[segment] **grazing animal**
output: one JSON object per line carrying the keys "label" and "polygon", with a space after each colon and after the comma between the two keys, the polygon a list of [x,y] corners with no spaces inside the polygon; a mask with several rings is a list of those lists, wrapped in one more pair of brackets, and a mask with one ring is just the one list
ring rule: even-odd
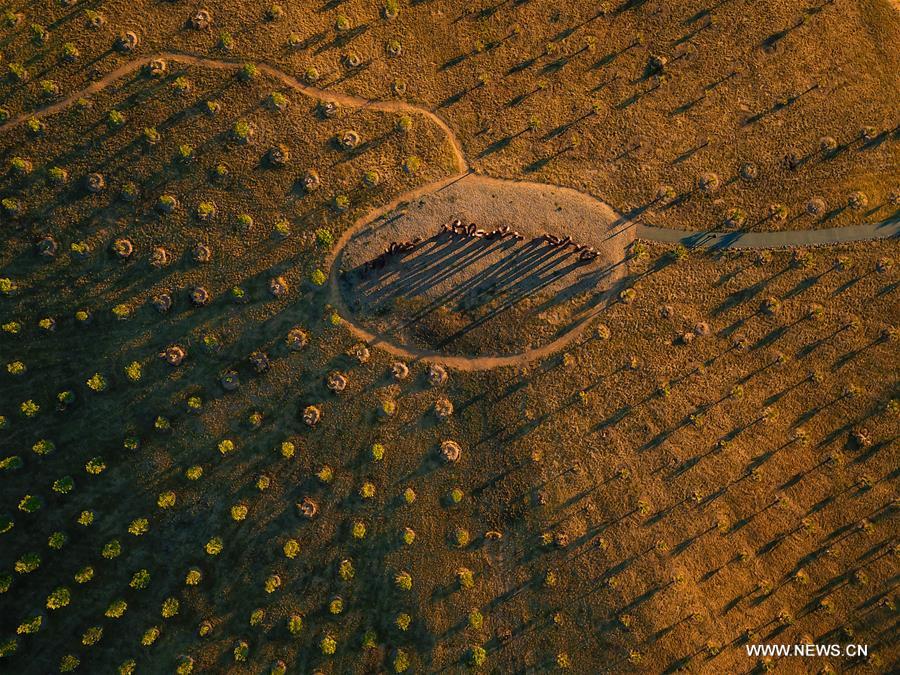
{"label": "grazing animal", "polygon": [[[468,237],[481,238],[489,240],[511,237],[519,242],[527,239],[521,232],[511,229],[509,225],[501,225],[494,229],[489,231],[479,228],[476,223],[463,224],[459,218],[455,218],[449,222],[441,225],[439,233],[450,232]],[[573,246],[581,261],[590,261],[596,259],[600,254],[588,245],[574,242],[570,235],[560,237],[544,231],[540,236],[553,248]],[[403,242],[392,242],[380,257],[369,265],[382,267],[386,261],[382,259],[386,256],[410,250],[421,241],[421,237],[411,241]]]}

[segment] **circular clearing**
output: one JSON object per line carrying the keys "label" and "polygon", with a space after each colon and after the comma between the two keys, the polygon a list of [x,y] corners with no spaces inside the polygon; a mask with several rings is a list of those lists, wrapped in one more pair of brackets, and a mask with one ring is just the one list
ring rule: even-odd
{"label": "circular clearing", "polygon": [[602,202],[577,191],[543,184],[511,181],[470,174],[443,181],[405,197],[357,223],[339,242],[333,267],[333,286],[346,318],[365,338],[409,357],[442,360],[473,369],[528,362],[565,346],[592,316],[606,305],[612,287],[622,275],[626,247],[634,238],[634,227]]}

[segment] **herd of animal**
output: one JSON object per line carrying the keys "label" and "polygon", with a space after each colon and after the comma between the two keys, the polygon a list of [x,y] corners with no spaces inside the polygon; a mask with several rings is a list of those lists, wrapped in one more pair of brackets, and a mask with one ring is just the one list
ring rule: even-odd
{"label": "herd of animal", "polygon": [[[474,223],[464,224],[458,217],[442,225],[439,230],[440,234],[448,233],[471,238],[478,238],[488,240],[512,238],[520,242],[526,238],[521,232],[512,229],[507,225],[502,225],[492,230],[487,230],[480,228]],[[543,232],[539,239],[545,240],[550,247],[564,249],[569,246],[573,246],[581,261],[591,261],[598,257],[599,253],[591,246],[577,243],[568,235],[561,237]],[[383,250],[381,254],[367,263],[367,267],[371,269],[382,269],[390,258],[402,253],[410,252],[424,240],[420,237],[410,240],[392,242]]]}

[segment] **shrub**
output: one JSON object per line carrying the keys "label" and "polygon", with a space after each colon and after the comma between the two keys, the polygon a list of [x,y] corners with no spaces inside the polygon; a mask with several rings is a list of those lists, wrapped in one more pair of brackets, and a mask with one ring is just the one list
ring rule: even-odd
{"label": "shrub", "polygon": [[276,574],[272,574],[267,577],[264,584],[265,591],[268,593],[272,593],[276,590],[281,587],[282,583],[280,576]]}
{"label": "shrub", "polygon": [[45,439],[41,439],[36,442],[32,447],[34,453],[41,456],[51,454],[55,449],[55,444],[50,441]]}
{"label": "shrub", "polygon": [[122,599],[118,599],[111,602],[104,614],[106,617],[116,619],[121,618],[126,611],[128,606],[126,601]]}
{"label": "shrub", "polygon": [[189,144],[180,144],[176,151],[176,159],[182,163],[186,163],[193,159],[195,152],[194,147]]}
{"label": "shrub", "polygon": [[483,616],[481,612],[477,609],[473,609],[469,612],[468,619],[468,623],[469,627],[475,630],[480,630],[483,625]]}
{"label": "shrub", "polygon": [[98,643],[102,637],[103,633],[103,628],[99,626],[92,626],[85,631],[82,638],[82,644],[86,646],[92,646]]}
{"label": "shrub", "polygon": [[21,469],[24,465],[24,462],[20,456],[16,455],[7,457],[0,461],[0,470],[5,471],[9,471]]}
{"label": "shrub", "polygon": [[283,551],[285,556],[290,559],[294,559],[299,554],[300,550],[300,545],[298,541],[294,539],[288,539],[283,546]]}
{"label": "shrub", "polygon": [[87,583],[93,580],[94,574],[94,569],[90,566],[86,566],[80,570],[75,574],[74,579],[77,583],[82,584]]}
{"label": "shrub", "polygon": [[252,230],[254,222],[253,218],[248,214],[244,213],[238,215],[236,219],[236,225],[239,232],[246,233]]}
{"label": "shrub", "polygon": [[60,609],[69,605],[71,596],[69,589],[65,587],[59,587],[50,593],[46,602],[46,606],[48,609],[55,610]]}
{"label": "shrub", "polygon": [[130,587],[137,590],[142,590],[147,588],[150,582],[150,572],[146,569],[141,569],[134,573],[129,584]]}
{"label": "shrub", "polygon": [[413,155],[406,158],[403,163],[403,170],[407,173],[413,174],[419,171],[422,165],[422,161],[420,157]]}
{"label": "shrub", "polygon": [[353,579],[355,575],[355,571],[351,560],[345,559],[339,563],[339,576],[343,581],[348,582]]}
{"label": "shrub", "polygon": [[20,574],[27,574],[37,570],[41,563],[41,558],[38,553],[30,552],[32,553],[27,553],[17,560],[14,566],[15,571]]}
{"label": "shrub", "polygon": [[369,499],[374,498],[376,492],[376,488],[374,484],[366,480],[361,486],[359,492],[360,497],[364,499]]}
{"label": "shrub", "polygon": [[463,548],[469,544],[470,540],[470,535],[467,529],[460,527],[456,527],[453,534],[453,539],[456,546],[460,548]]}
{"label": "shrub", "polygon": [[365,523],[361,521],[357,521],[353,523],[352,530],[352,536],[356,539],[361,539],[365,538],[367,532]]}
{"label": "shrub", "polygon": [[140,363],[135,360],[125,367],[124,371],[127,378],[128,379],[133,382],[138,382],[142,377],[142,367]]}
{"label": "shrub", "polygon": [[291,235],[291,229],[289,221],[283,218],[277,220],[273,228],[273,234],[276,238],[285,239]]}
{"label": "shrub", "polygon": [[288,107],[289,103],[289,99],[282,92],[272,92],[268,98],[268,103],[271,108],[278,111],[282,111]]}
{"label": "shrub", "polygon": [[40,497],[32,495],[25,495],[20,501],[18,506],[19,510],[28,513],[33,513],[39,510],[43,505],[43,501]]}
{"label": "shrub", "polygon": [[385,452],[385,448],[381,443],[376,443],[372,445],[371,451],[372,457],[374,461],[378,462],[383,460]]}
{"label": "shrub", "polygon": [[106,559],[113,559],[119,556],[122,550],[120,542],[114,539],[107,543],[102,550],[102,557]]}
{"label": "shrub", "polygon": [[119,111],[115,110],[110,110],[107,116],[107,120],[108,124],[111,128],[117,128],[122,126],[125,122],[125,118],[124,114]]}
{"label": "shrub", "polygon": [[77,669],[80,664],[80,661],[77,656],[68,653],[61,658],[59,669],[60,672],[71,672]]}
{"label": "shrub", "polygon": [[250,615],[249,623],[252,628],[261,624],[265,618],[265,610],[262,608],[257,608],[252,611]]}
{"label": "shrub", "polygon": [[248,507],[243,504],[238,504],[231,507],[230,515],[233,520],[239,522],[245,520],[248,513]]}
{"label": "shrub", "polygon": [[320,642],[320,646],[321,652],[325,655],[332,655],[336,652],[337,646],[337,641],[332,635],[328,634],[322,638]]}
{"label": "shrub", "polygon": [[315,231],[317,245],[322,248],[328,250],[334,245],[334,237],[330,230],[323,228],[317,228]]}
{"label": "shrub", "polygon": [[254,64],[249,62],[242,65],[239,71],[238,76],[241,81],[249,82],[257,78],[259,74],[259,68]]}
{"label": "shrub", "polygon": [[413,581],[411,576],[407,571],[402,571],[395,575],[394,581],[396,586],[400,589],[406,591],[410,591],[412,587]]}
{"label": "shrub", "polygon": [[235,645],[233,649],[233,657],[236,662],[245,662],[249,654],[249,644],[243,640],[239,640]]}
{"label": "shrub", "polygon": [[315,269],[310,276],[310,281],[316,286],[322,286],[326,282],[327,278],[324,272],[319,269]]}
{"label": "shrub", "polygon": [[466,589],[470,589],[474,587],[474,574],[470,569],[463,567],[459,567],[456,572],[457,580],[461,588]]}
{"label": "shrub", "polygon": [[87,386],[92,390],[96,392],[100,392],[105,391],[108,387],[108,383],[104,376],[100,373],[96,373],[86,381]]}
{"label": "shrub", "polygon": [[205,548],[207,554],[214,556],[220,554],[224,547],[223,542],[221,537],[213,537],[206,543]]}
{"label": "shrub", "polygon": [[28,635],[37,633],[41,628],[43,616],[37,615],[22,623],[17,628],[17,634],[21,634]]}
{"label": "shrub", "polygon": [[[398,649],[394,657],[393,664],[394,672],[398,673],[402,673],[407,671],[409,667],[409,658],[405,651],[401,649]],[[406,616],[405,614],[400,616]]]}
{"label": "shrub", "polygon": [[469,649],[469,664],[474,667],[480,667],[485,664],[487,657],[486,651],[482,646],[476,645],[472,645]]}
{"label": "shrub", "polygon": [[13,80],[20,82],[26,82],[30,79],[30,75],[27,69],[22,64],[15,62],[11,62],[8,66],[9,73]]}
{"label": "shrub", "polygon": [[147,647],[151,646],[155,643],[158,638],[160,634],[160,630],[157,626],[153,626],[144,632],[141,639],[141,644]]}
{"label": "shrub", "polygon": [[170,597],[163,601],[161,609],[161,616],[165,619],[172,618],[178,614],[180,607],[179,601],[176,598]]}
{"label": "shrub", "polygon": [[135,536],[141,536],[149,530],[149,521],[145,518],[137,518],[130,523],[128,529],[129,533]]}
{"label": "shrub", "polygon": [[302,631],[303,625],[303,621],[301,616],[295,614],[290,616],[287,621],[287,626],[288,630],[292,636],[298,636]]}
{"label": "shrub", "polygon": [[62,532],[59,531],[52,533],[48,539],[48,545],[51,549],[58,550],[62,549],[68,541],[67,535]]}
{"label": "shrub", "polygon": [[406,613],[399,613],[395,619],[395,625],[402,631],[407,631],[411,623],[412,619],[410,615]]}
{"label": "shrub", "polygon": [[177,660],[176,675],[188,675],[193,672],[194,664],[194,659],[187,655],[180,655]]}
{"label": "shrub", "polygon": [[101,457],[94,457],[87,462],[85,466],[87,473],[94,475],[98,475],[106,469],[106,465],[104,461]]}

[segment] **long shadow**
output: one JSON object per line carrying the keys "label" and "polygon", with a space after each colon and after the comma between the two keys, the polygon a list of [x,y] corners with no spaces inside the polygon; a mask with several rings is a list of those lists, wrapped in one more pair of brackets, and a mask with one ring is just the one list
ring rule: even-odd
{"label": "long shadow", "polygon": [[[540,240],[532,240],[519,250],[492,263],[483,271],[449,289],[417,311],[402,327],[409,326],[440,307],[453,303],[458,310],[468,311],[494,306],[465,329],[469,330],[488,321],[528,296],[551,284],[582,265],[584,260],[565,265],[567,255],[552,247],[540,245]],[[512,241],[485,242],[477,239],[464,241],[462,252],[455,254],[453,244],[460,240],[456,235],[443,234],[430,240],[432,252],[397,261],[375,275],[367,277],[362,269],[352,270],[351,285],[357,295],[361,288],[377,313],[399,297],[408,298],[423,294],[435,286],[448,280],[484,256],[500,251]],[[379,280],[386,277],[392,280],[379,287]],[[437,242],[444,239],[440,248],[436,248]],[[558,300],[563,301],[568,296],[560,295]],[[359,278],[365,279],[360,284],[354,283]]]}

